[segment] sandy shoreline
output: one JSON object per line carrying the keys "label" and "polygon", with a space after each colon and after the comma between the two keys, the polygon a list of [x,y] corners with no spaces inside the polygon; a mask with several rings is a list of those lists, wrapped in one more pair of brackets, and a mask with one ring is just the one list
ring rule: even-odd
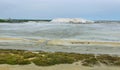
{"label": "sandy shoreline", "polygon": [[6,41],[14,41],[12,42],[16,41],[29,42],[39,43],[39,44],[43,43],[47,41],[47,43],[45,44],[50,45],[65,45],[69,44],[67,45],[78,44],[86,44],[90,45],[88,44],[97,45],[97,44],[100,45],[107,45],[116,46],[120,46],[120,42],[118,41],[94,41],[90,40],[92,41],[87,40],[89,41],[85,40],[78,40],[74,39],[76,40],[72,39],[65,40],[63,39],[54,39],[50,40],[44,39],[38,39],[34,40],[36,39],[33,40],[21,38],[0,38],[0,42],[4,41],[8,42]]}
{"label": "sandy shoreline", "polygon": [[[51,40],[43,39],[32,39],[16,38],[0,38],[0,49],[13,49],[24,50],[39,51],[54,52],[69,52],[78,53],[97,54],[105,54],[116,55],[120,55],[120,44],[119,40],[118,42],[112,41],[114,42],[110,41],[92,41],[76,40],[64,40],[60,39],[62,40],[56,39]],[[109,50],[106,50],[107,49]]]}
{"label": "sandy shoreline", "polygon": [[110,66],[103,65],[99,66],[90,67],[82,66],[82,65],[78,63],[73,63],[75,64],[63,64],[51,66],[45,67],[39,66],[33,65],[35,64],[25,65],[20,65],[22,66],[18,65],[8,65],[6,64],[0,65],[0,70],[120,70],[120,67]]}

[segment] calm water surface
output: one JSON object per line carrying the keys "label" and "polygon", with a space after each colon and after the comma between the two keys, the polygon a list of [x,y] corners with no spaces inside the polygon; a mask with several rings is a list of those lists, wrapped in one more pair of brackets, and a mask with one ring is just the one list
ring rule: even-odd
{"label": "calm water surface", "polygon": [[55,23],[57,24],[53,23],[13,23],[15,24],[6,23],[2,24],[1,22],[0,27],[0,37],[14,37],[23,38],[40,39],[72,39],[87,40],[108,41],[120,41],[120,24],[115,23],[114,25],[114,23],[110,24],[103,23],[99,24],[95,23],[97,24],[68,24],[62,23],[64,24]]}
{"label": "calm water surface", "polygon": [[99,23],[93,24],[71,24],[61,23],[63,24],[57,23],[34,23],[28,22],[30,23],[0,23],[0,38],[18,38],[27,39],[31,41],[4,41],[0,40],[0,48],[3,49],[15,49],[32,50],[40,50],[54,52],[54,51],[65,52],[83,53],[103,54],[111,54],[120,55],[120,47],[105,45],[77,45],[73,46],[69,45],[56,45],[52,46],[50,45],[46,45],[47,41],[41,44],[37,43],[36,40],[44,39],[49,40],[57,39],[57,40],[61,39],[65,40],[64,39],[70,40],[69,39],[93,41],[107,41],[120,42],[120,24],[118,23],[109,23],[111,24],[106,23],[102,23],[98,24]]}

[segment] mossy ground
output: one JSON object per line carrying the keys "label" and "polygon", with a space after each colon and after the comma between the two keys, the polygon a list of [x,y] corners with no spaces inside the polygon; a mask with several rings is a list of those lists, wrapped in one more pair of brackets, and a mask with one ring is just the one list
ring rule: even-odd
{"label": "mossy ground", "polygon": [[99,65],[101,63],[108,65],[113,65],[120,66],[120,57],[116,56],[104,55],[98,55],[96,56],[92,54],[82,54],[70,53],[54,52],[56,53],[46,52],[39,52],[37,53],[29,51],[17,50],[0,50],[0,64],[4,64],[17,65],[26,65],[32,63],[33,63],[39,66],[49,66],[57,64],[71,64],[75,62],[81,61],[82,63],[82,65],[86,66],[90,66]]}

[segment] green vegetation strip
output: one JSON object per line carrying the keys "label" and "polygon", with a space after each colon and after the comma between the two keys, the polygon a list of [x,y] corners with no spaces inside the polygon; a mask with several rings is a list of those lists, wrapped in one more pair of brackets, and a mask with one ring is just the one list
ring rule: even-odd
{"label": "green vegetation strip", "polygon": [[50,22],[52,20],[44,20],[32,19],[0,19],[0,23],[19,23],[32,21],[35,22],[43,21],[41,22]]}
{"label": "green vegetation strip", "polygon": [[100,65],[102,63],[107,65],[111,65],[120,66],[120,57],[116,56],[104,55],[98,55],[96,56],[92,54],[82,54],[70,53],[54,52],[56,53],[48,52],[40,52],[42,51],[38,52],[25,51],[21,50],[0,50],[0,64],[4,64],[17,65],[25,65],[33,63],[36,65],[41,66],[49,66],[57,64],[71,64],[75,62],[81,61],[83,63],[81,64],[85,66],[89,66]]}

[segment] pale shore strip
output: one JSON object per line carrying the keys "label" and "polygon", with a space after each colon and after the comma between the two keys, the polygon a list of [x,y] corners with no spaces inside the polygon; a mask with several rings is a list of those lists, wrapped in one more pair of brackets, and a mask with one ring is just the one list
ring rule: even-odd
{"label": "pale shore strip", "polygon": [[23,40],[20,38],[0,38],[0,40]]}
{"label": "pale shore strip", "polygon": [[12,42],[16,41],[29,42],[33,42],[39,44],[46,43],[46,45],[82,45],[80,44],[84,45],[82,44],[89,45],[105,45],[116,46],[120,46],[120,42],[118,41],[90,41],[76,40],[58,40],[60,39],[56,40],[58,39],[54,40],[50,40],[42,39],[32,40],[20,38],[0,38],[0,42],[4,41],[8,42],[6,41],[12,41]]}
{"label": "pale shore strip", "polygon": [[84,45],[82,44],[89,45],[107,45],[116,46],[120,46],[120,42],[108,41],[89,41],[75,40],[50,40],[48,43],[48,45],[82,45],[80,44]]}

